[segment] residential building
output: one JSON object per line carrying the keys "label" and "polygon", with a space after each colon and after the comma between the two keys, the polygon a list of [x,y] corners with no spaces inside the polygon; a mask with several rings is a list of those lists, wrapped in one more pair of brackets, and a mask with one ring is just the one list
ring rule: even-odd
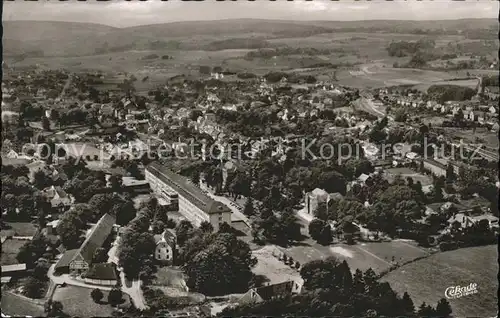
{"label": "residential building", "polygon": [[271,300],[273,299],[285,297],[300,293],[301,287],[299,284],[293,281],[286,281],[281,283],[280,283],[251,289],[240,298],[238,302],[240,304],[247,304],[258,303]]}
{"label": "residential building", "polygon": [[81,273],[88,270],[92,264],[92,261],[95,251],[102,246],[105,241],[112,232],[116,218],[109,214],[105,214],[97,223],[93,228],[90,233],[82,244],[79,249],[69,250],[65,252],[63,256],[58,262],[55,267],[55,270],[61,272],[66,272]]}
{"label": "residential building", "polygon": [[42,192],[50,201],[52,208],[58,210],[56,211],[60,213],[66,211],[71,205],[73,201],[71,197],[59,186],[50,186],[52,187],[45,188]]}
{"label": "residential building", "polygon": [[422,162],[423,160],[424,169],[431,171],[431,173],[437,176],[446,176],[446,166],[434,160],[430,159],[423,159]]}
{"label": "residential building", "polygon": [[371,176],[363,173],[356,179],[362,184],[365,185],[369,185],[371,181]]}
{"label": "residential building", "polygon": [[315,211],[320,203],[326,203],[332,200],[340,200],[343,196],[339,193],[334,193],[330,194],[324,190],[319,188],[317,188],[312,191],[308,193],[306,193],[305,198],[305,205],[306,213],[313,215]]}
{"label": "residential building", "polygon": [[194,184],[184,177],[175,173],[158,163],[154,162],[145,169],[145,178],[149,183],[152,190],[158,195],[166,200],[170,200],[174,194],[177,194],[178,205],[178,209],[180,213],[196,226],[199,226],[202,222],[206,221],[213,225],[214,231],[218,231],[222,223],[231,224],[231,211],[226,205],[212,199]]}
{"label": "residential building", "polygon": [[1,266],[1,276],[4,277],[12,277],[21,275],[25,273],[27,269],[26,264],[22,263],[24,264],[19,264],[5,265]]}
{"label": "residential building", "polygon": [[175,261],[176,245],[176,235],[172,229],[167,229],[161,234],[155,235],[154,237],[156,245],[155,251],[154,255],[156,260],[171,264]]}
{"label": "residential building", "polygon": [[115,265],[112,263],[100,263],[98,264],[94,264],[86,273],[84,279],[85,283],[97,285],[111,286],[115,286],[117,284],[118,274],[117,276]]}

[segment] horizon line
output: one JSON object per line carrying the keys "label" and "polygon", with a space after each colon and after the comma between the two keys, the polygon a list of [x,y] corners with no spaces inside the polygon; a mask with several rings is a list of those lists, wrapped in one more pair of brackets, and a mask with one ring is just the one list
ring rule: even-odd
{"label": "horizon line", "polygon": [[146,24],[138,24],[121,27],[100,23],[75,21],[53,20],[41,20],[19,19],[2,19],[2,22],[37,22],[60,23],[90,24],[91,25],[100,25],[112,28],[123,29],[135,27],[148,26],[162,25],[180,23],[194,23],[205,22],[228,21],[240,21],[245,20],[268,21],[300,23],[321,22],[337,22],[341,23],[358,22],[392,21],[409,22],[420,22],[418,21],[427,22],[450,21],[477,20],[499,20],[496,18],[484,18],[473,17],[469,18],[460,18],[426,19],[372,19],[350,20],[324,20],[320,19],[304,20],[282,19],[277,18],[273,19],[247,18],[236,18],[218,19],[196,20],[183,20]]}

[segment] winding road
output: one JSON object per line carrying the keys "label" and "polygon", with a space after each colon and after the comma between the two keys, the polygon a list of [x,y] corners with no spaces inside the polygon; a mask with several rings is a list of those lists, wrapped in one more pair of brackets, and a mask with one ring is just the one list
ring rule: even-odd
{"label": "winding road", "polygon": [[57,99],[58,100],[62,100],[62,99],[64,96],[71,83],[72,79],[72,75],[69,75],[61,92]]}
{"label": "winding road", "polygon": [[[141,280],[135,280],[131,282],[126,279],[124,273],[120,270],[121,288],[122,292],[127,294],[130,296],[131,300],[136,308],[142,310],[147,309],[144,297],[142,293],[141,284]],[[102,290],[110,291],[113,287],[111,286],[107,286],[88,284],[82,281],[76,280],[72,278],[69,274],[63,274],[59,276],[54,275],[55,263],[48,269],[47,275],[51,280],[55,284],[60,285],[64,283],[68,285],[75,286],[92,289],[94,288],[98,288]]]}

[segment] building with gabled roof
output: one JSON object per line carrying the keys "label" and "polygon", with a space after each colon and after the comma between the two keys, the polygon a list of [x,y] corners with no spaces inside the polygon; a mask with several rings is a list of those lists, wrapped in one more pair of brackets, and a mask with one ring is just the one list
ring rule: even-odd
{"label": "building with gabled roof", "polygon": [[161,234],[154,235],[156,246],[154,256],[155,254],[155,259],[169,264],[173,263],[175,258],[176,248],[176,235],[172,229],[167,229]]}
{"label": "building with gabled roof", "polygon": [[116,218],[109,214],[105,214],[92,229],[90,233],[82,244],[79,249],[69,250],[65,252],[63,256],[56,265],[56,270],[65,271],[67,267],[69,271],[78,272],[87,271],[90,267],[95,251],[102,246],[112,231],[116,220]]}
{"label": "building with gabled roof", "polygon": [[287,297],[300,292],[301,286],[297,283],[293,281],[285,281],[285,282],[269,285],[264,286],[256,288],[252,288],[239,299],[238,303],[243,304],[259,303],[264,301],[268,301],[272,299],[281,298]]}
{"label": "building with gabled roof", "polygon": [[198,187],[186,178],[172,171],[156,162],[152,162],[145,170],[145,178],[149,183],[152,190],[161,197],[169,201],[173,198],[177,199],[179,212],[197,227],[203,222],[206,221],[212,224],[214,231],[218,231],[221,224],[224,223],[231,224],[231,210],[224,204],[211,198]]}
{"label": "building with gabled roof", "polygon": [[89,269],[85,275],[84,281],[89,284],[101,285],[108,286],[114,286],[117,284],[118,274],[117,276],[115,265],[112,263],[98,263],[100,264],[95,264]]}

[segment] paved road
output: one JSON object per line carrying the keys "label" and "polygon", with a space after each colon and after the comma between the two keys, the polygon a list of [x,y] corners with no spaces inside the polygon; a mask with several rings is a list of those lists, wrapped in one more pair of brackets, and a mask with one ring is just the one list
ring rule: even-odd
{"label": "paved road", "polygon": [[381,118],[386,117],[386,115],[389,120],[393,121],[395,119],[391,116],[387,116],[388,115],[387,114],[376,108],[372,101],[370,99],[363,97],[361,97],[361,98],[355,101],[354,100],[355,106],[356,106],[360,109],[372,114],[376,116]]}
{"label": "paved road", "polygon": [[141,310],[148,309],[144,299],[141,288],[141,280],[134,280],[131,282],[125,278],[125,275],[123,271],[120,271],[120,277],[122,285],[122,291],[129,295],[133,303],[136,308]]}
{"label": "paved road", "polygon": [[61,100],[64,96],[66,91],[71,83],[72,79],[72,75],[69,75],[67,80],[66,81],[64,86],[58,98],[58,100]]}
{"label": "paved road", "polygon": [[23,240],[33,240],[33,236],[12,236],[12,239]]}
{"label": "paved road", "polygon": [[[122,292],[123,292],[129,295],[136,308],[143,310],[147,308],[144,298],[142,294],[141,285],[141,280],[135,280],[130,282],[126,279],[124,273],[120,270],[120,277],[122,284]],[[54,273],[55,263],[49,269],[47,275],[52,281],[54,283],[59,285],[65,283],[72,286],[77,286],[91,289],[96,288],[109,291],[114,287],[111,286],[107,286],[88,284],[82,281],[74,280],[76,279],[71,278],[69,274],[64,274],[59,276],[55,276]]]}
{"label": "paved road", "polygon": [[231,200],[224,196],[219,196],[214,194],[207,190],[205,190],[205,186],[200,182],[200,188],[208,195],[213,199],[222,203],[229,207],[233,213],[236,218],[242,220],[247,226],[251,227],[251,223],[249,219],[241,212],[239,207],[235,205],[235,203]]}
{"label": "paved road", "polygon": [[54,263],[49,269],[47,273],[47,275],[54,283],[59,285],[65,283],[68,285],[76,286],[93,289],[94,288],[98,288],[104,290],[110,290],[113,288],[109,286],[94,285],[85,283],[85,282],[74,279],[68,274],[63,274],[59,276],[54,275],[54,271],[55,265]]}

